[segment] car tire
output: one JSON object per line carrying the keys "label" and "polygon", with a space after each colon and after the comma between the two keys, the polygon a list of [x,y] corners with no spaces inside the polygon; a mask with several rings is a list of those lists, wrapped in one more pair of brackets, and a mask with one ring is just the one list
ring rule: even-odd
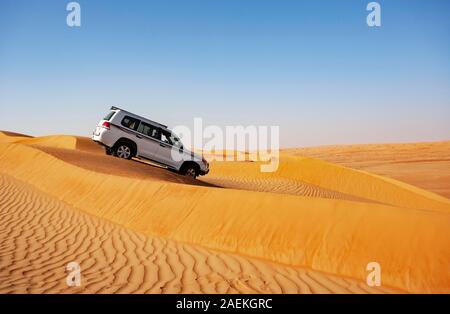
{"label": "car tire", "polygon": [[105,147],[105,151],[106,155],[113,155],[113,153],[114,153],[112,149],[108,147]]}
{"label": "car tire", "polygon": [[192,163],[189,163],[184,166],[182,170],[182,174],[184,175],[195,179],[198,175],[198,166]]}
{"label": "car tire", "polygon": [[114,154],[116,157],[129,160],[130,159],[133,157],[134,148],[128,143],[124,142],[120,142],[115,145]]}

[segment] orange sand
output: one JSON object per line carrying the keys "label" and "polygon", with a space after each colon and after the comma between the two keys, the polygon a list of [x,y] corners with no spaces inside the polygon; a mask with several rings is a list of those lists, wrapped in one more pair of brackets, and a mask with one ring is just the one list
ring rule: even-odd
{"label": "orange sand", "polygon": [[[83,291],[106,292],[342,292],[450,292],[450,201],[446,198],[400,181],[311,158],[298,157],[289,152],[282,153],[279,170],[274,173],[260,173],[258,162],[217,162],[212,164],[211,174],[201,180],[226,187],[200,186],[195,182],[171,179],[174,174],[161,169],[145,165],[149,170],[145,176],[126,172],[121,165],[131,168],[144,166],[137,162],[117,160],[99,155],[83,139],[64,136],[28,139],[2,134],[0,138],[0,169],[2,192],[0,197],[1,248],[0,292],[65,292],[64,264],[72,258],[101,271],[88,271],[86,280],[92,284],[82,287]],[[382,288],[374,290],[365,285],[367,262],[379,262],[382,269]],[[89,159],[108,158],[120,163],[118,174],[99,171]],[[306,273],[320,283],[320,289],[300,275]],[[119,259],[125,251],[121,266],[110,266],[109,261]],[[83,161],[70,161],[70,151],[74,151]],[[254,265],[251,272],[241,271],[245,262]],[[201,252],[197,256],[183,255],[182,251]],[[159,267],[170,267],[171,272],[155,271]],[[53,275],[42,271],[43,266],[53,269]],[[115,238],[118,244],[108,244],[106,238]],[[145,258],[145,250],[152,252],[153,259]],[[57,230],[84,229],[65,233]],[[154,244],[140,251],[149,241]],[[206,263],[196,263],[197,259],[206,259]],[[187,276],[178,276],[183,268]],[[200,274],[206,274],[200,283]],[[233,188],[226,188],[231,181]]]}
{"label": "orange sand", "polygon": [[284,152],[300,156],[306,156],[313,157],[328,161],[337,164],[356,169],[364,170],[384,176],[390,177],[408,183],[450,198],[450,141],[443,142],[431,142],[400,144],[388,144],[382,145],[378,144],[362,145],[328,146],[310,148],[292,149],[283,150]]}

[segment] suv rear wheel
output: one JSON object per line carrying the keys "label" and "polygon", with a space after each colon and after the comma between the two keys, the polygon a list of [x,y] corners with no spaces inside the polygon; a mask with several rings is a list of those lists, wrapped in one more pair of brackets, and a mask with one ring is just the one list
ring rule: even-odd
{"label": "suv rear wheel", "polygon": [[117,157],[130,160],[133,156],[133,148],[130,144],[123,142],[117,144],[114,151],[114,155]]}

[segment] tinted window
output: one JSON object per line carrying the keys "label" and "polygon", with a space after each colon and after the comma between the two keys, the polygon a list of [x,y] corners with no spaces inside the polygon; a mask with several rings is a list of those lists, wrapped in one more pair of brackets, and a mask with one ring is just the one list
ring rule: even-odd
{"label": "tinted window", "polygon": [[171,145],[178,146],[176,147],[181,147],[182,145],[181,141],[174,135],[171,133],[167,131],[163,131],[162,134],[162,141]]}
{"label": "tinted window", "polygon": [[166,132],[163,131],[162,134],[162,141],[169,144],[172,144],[170,140],[170,134]]}
{"label": "tinted window", "polygon": [[151,125],[144,122],[141,122],[138,128],[138,132],[139,132],[147,136],[148,136],[152,137],[156,139],[160,139],[161,135],[159,129],[154,126]]}
{"label": "tinted window", "polygon": [[114,111],[110,111],[104,118],[103,120],[110,121],[110,120],[114,115],[116,112]]}
{"label": "tinted window", "polygon": [[140,122],[140,120],[127,116],[125,116],[122,121],[121,124],[126,127],[135,130],[137,130]]}

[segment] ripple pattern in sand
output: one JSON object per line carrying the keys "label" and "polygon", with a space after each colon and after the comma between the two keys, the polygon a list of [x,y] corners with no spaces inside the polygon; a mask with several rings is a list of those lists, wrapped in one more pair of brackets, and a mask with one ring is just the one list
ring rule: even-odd
{"label": "ripple pattern in sand", "polygon": [[[371,288],[356,280],[334,276],[306,269],[294,268],[232,254],[210,250],[157,237],[145,236],[96,217],[91,216],[78,211],[22,182],[6,175],[0,175],[0,293],[373,293],[396,292],[387,288],[379,289]],[[67,287],[66,282],[67,273],[65,266],[73,260],[81,265],[82,281],[81,287]]]}

